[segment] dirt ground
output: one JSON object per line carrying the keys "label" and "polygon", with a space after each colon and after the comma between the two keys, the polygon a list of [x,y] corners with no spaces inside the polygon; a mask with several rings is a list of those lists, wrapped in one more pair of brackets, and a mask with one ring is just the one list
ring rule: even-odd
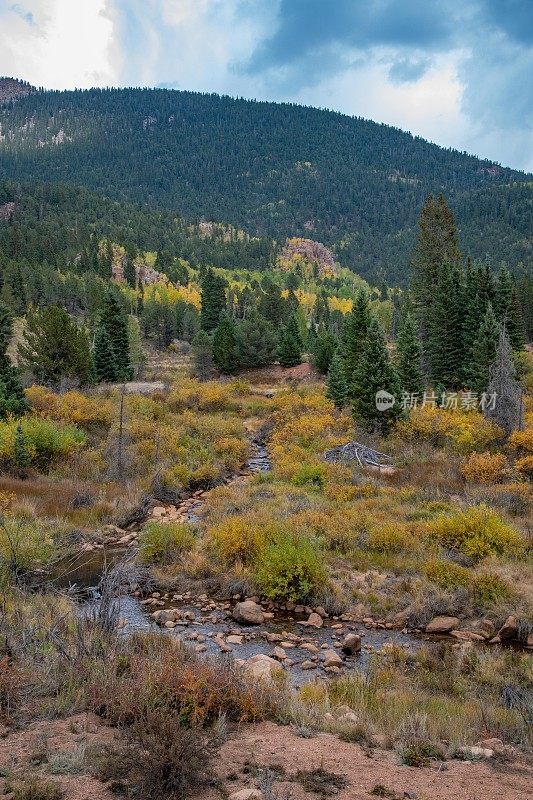
{"label": "dirt ground", "polygon": [[[370,800],[372,789],[379,784],[403,797],[419,800],[529,800],[533,797],[533,768],[521,762],[501,764],[491,760],[477,763],[452,760],[436,768],[417,768],[396,765],[394,753],[375,749],[366,754],[359,745],[345,742],[330,734],[322,734],[310,739],[299,738],[289,727],[282,727],[272,723],[245,726],[224,744],[219,755],[217,770],[226,790],[230,795],[237,790],[255,785],[249,774],[250,763],[277,771],[285,771],[285,777],[294,777],[299,770],[308,771],[320,768],[344,777],[347,782],[346,788],[334,793],[339,800]],[[283,780],[274,783],[279,799],[285,800],[288,790],[292,800],[310,800],[318,794],[306,792],[299,782]]]}
{"label": "dirt ground", "polygon": [[[493,760],[476,763],[456,761],[421,769],[397,765],[394,753],[375,749],[367,752],[357,744],[347,743],[330,734],[320,734],[310,739],[299,738],[291,728],[266,722],[255,725],[245,725],[232,733],[216,756],[215,767],[220,787],[204,791],[196,800],[221,800],[242,789],[258,786],[258,775],[268,767],[275,777],[270,796],[264,795],[265,800],[313,800],[334,794],[340,800],[370,800],[372,790],[379,784],[386,789],[389,797],[417,800],[529,800],[533,795],[533,767],[520,757],[512,763]],[[21,731],[0,731],[0,776],[10,772],[23,776],[31,773],[51,778],[60,784],[66,800],[109,800],[117,796],[107,786],[86,774],[83,768],[80,774],[50,774],[50,766],[58,754],[73,753],[79,748],[104,747],[112,743],[117,734],[94,715],[88,714],[55,721],[34,723]],[[345,779],[345,788],[339,789],[325,783],[323,792],[308,792],[296,778],[297,772],[321,769]],[[6,779],[0,777],[0,795],[5,793]]]}

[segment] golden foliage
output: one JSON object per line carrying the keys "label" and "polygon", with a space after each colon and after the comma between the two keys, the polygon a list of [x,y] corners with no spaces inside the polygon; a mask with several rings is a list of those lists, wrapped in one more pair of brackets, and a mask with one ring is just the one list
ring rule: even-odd
{"label": "golden foliage", "polygon": [[478,560],[490,555],[518,555],[524,551],[525,544],[519,533],[506,523],[494,512],[485,505],[471,506],[468,510],[450,514],[442,514],[426,525],[430,539],[437,542],[444,547],[458,551],[469,557]]}
{"label": "golden foliage", "polygon": [[501,430],[493,421],[489,420],[476,411],[456,411],[427,406],[414,409],[410,412],[408,420],[399,422],[397,428],[399,437],[409,441],[427,441],[438,447],[450,446],[459,452],[466,453],[485,447],[501,438],[503,434]]}
{"label": "golden foliage", "polygon": [[489,452],[478,453],[474,452],[464,461],[461,467],[461,473],[466,480],[475,483],[481,483],[485,484],[500,483],[504,480],[509,466],[505,455],[499,453],[493,454]]}

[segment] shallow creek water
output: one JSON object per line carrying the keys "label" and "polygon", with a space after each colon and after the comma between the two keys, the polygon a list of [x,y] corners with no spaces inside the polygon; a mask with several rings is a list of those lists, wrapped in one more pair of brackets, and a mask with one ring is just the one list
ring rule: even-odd
{"label": "shallow creek water", "polygon": [[[340,645],[346,633],[355,632],[363,638],[360,654],[352,655],[343,654],[344,670],[365,669],[372,654],[388,644],[408,645],[413,652],[427,642],[424,638],[402,633],[396,630],[368,629],[362,624],[334,619],[326,619],[322,628],[307,627],[301,624],[307,620],[308,614],[295,615],[288,612],[276,612],[275,617],[260,625],[245,625],[237,623],[232,617],[230,608],[211,601],[184,597],[180,600],[170,597],[157,605],[143,605],[139,598],[125,594],[116,600],[121,621],[120,634],[126,635],[136,632],[162,631],[166,635],[178,638],[209,655],[222,655],[227,653],[238,659],[246,659],[258,654],[273,656],[274,646],[281,645],[291,663],[287,668],[291,683],[298,685],[325,673],[321,666],[314,669],[302,669],[301,665],[312,657],[312,653],[301,645],[309,643],[319,649],[334,649],[341,655]],[[87,611],[97,600],[98,584],[104,570],[122,560],[131,551],[116,546],[81,553],[62,562],[58,567],[53,582],[59,589],[75,588],[84,590],[89,599],[79,607]],[[253,442],[253,452],[243,473],[251,474],[270,470],[270,462],[266,446]],[[174,628],[160,628],[150,614],[158,608],[176,608],[191,618],[180,620]],[[200,499],[187,504],[187,520],[193,524],[200,522],[203,501]],[[242,636],[242,644],[224,642],[228,635]],[[266,634],[279,636],[279,641],[267,641]]]}

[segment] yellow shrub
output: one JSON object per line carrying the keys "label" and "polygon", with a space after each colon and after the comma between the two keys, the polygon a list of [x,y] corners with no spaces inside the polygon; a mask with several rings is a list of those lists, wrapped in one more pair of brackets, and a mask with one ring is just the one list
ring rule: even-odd
{"label": "yellow shrub", "polygon": [[427,561],[424,567],[424,573],[428,579],[442,588],[452,590],[462,586],[467,586],[471,584],[472,580],[472,576],[468,569],[452,562],[434,558]]}
{"label": "yellow shrub", "polygon": [[529,478],[533,478],[533,454],[520,457],[515,463],[515,466],[518,471],[525,476]]}
{"label": "yellow shrub", "polygon": [[524,542],[518,532],[508,525],[494,512],[484,505],[470,507],[465,511],[450,515],[444,514],[440,515],[427,526],[430,537],[444,547],[461,552],[467,556],[477,560],[493,554],[502,554],[517,555],[524,550]]}
{"label": "yellow shrub", "polygon": [[149,522],[142,531],[139,538],[141,560],[147,563],[157,562],[163,564],[169,564],[176,560],[184,551],[190,550],[194,543],[194,534],[190,526],[175,522],[160,523],[156,522]]}
{"label": "yellow shrub", "polygon": [[515,431],[509,436],[508,443],[508,447],[519,454],[525,454],[523,455],[533,454],[533,426],[530,428],[526,427],[526,429],[521,431]]}
{"label": "yellow shrub", "polygon": [[60,395],[44,387],[33,385],[26,390],[26,396],[35,414],[40,416],[69,424],[73,424],[86,428],[91,428],[110,425],[113,414],[113,401],[102,397],[89,397],[78,391],[70,391]]}
{"label": "yellow shrub", "polygon": [[461,467],[461,472],[466,480],[471,482],[489,484],[502,482],[505,476],[508,467],[508,463],[506,457],[500,453],[493,454],[489,452],[478,453],[474,452],[463,463]]}
{"label": "yellow shrub", "polygon": [[267,531],[263,525],[257,523],[251,514],[242,516],[233,516],[229,517],[221,523],[209,529],[208,535],[215,549],[225,562],[232,564],[238,561],[249,564],[254,562],[260,550],[267,540]]}
{"label": "yellow shrub", "polygon": [[373,527],[368,536],[367,545],[371,550],[383,553],[393,553],[408,552],[415,549],[416,542],[411,531],[405,527],[394,523]]}
{"label": "yellow shrub", "polygon": [[230,469],[235,470],[241,467],[246,460],[248,453],[248,446],[245,441],[236,437],[228,436],[224,436],[214,442],[214,450],[216,454],[224,456],[224,461]]}
{"label": "yellow shrub", "polygon": [[459,452],[467,453],[484,447],[501,438],[503,434],[500,428],[492,421],[485,418],[480,412],[472,411],[448,410],[427,406],[414,409],[410,412],[408,421],[398,423],[397,432],[402,438],[413,441],[426,440],[437,446],[450,446]]}
{"label": "yellow shrub", "polygon": [[502,578],[496,574],[488,573],[484,573],[475,576],[473,585],[474,593],[474,599],[477,604],[483,606],[496,603],[501,600],[507,599],[513,596],[513,591],[509,584]]}

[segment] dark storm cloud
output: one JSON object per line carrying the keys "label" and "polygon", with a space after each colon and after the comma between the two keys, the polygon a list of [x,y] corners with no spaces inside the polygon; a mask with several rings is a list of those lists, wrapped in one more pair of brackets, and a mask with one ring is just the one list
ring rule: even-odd
{"label": "dark storm cloud", "polygon": [[432,50],[444,47],[450,42],[452,31],[450,16],[447,12],[447,2],[425,0],[322,0],[280,0],[277,30],[257,48],[244,69],[253,75],[269,69],[294,65],[300,61],[312,61],[317,54],[336,52],[339,68],[344,67],[343,48],[363,50],[379,45],[402,47],[414,47]]}
{"label": "dark storm cloud", "polygon": [[517,42],[529,45],[533,45],[533,0],[485,0],[481,5],[481,10],[486,22],[505,32],[509,37]]}

